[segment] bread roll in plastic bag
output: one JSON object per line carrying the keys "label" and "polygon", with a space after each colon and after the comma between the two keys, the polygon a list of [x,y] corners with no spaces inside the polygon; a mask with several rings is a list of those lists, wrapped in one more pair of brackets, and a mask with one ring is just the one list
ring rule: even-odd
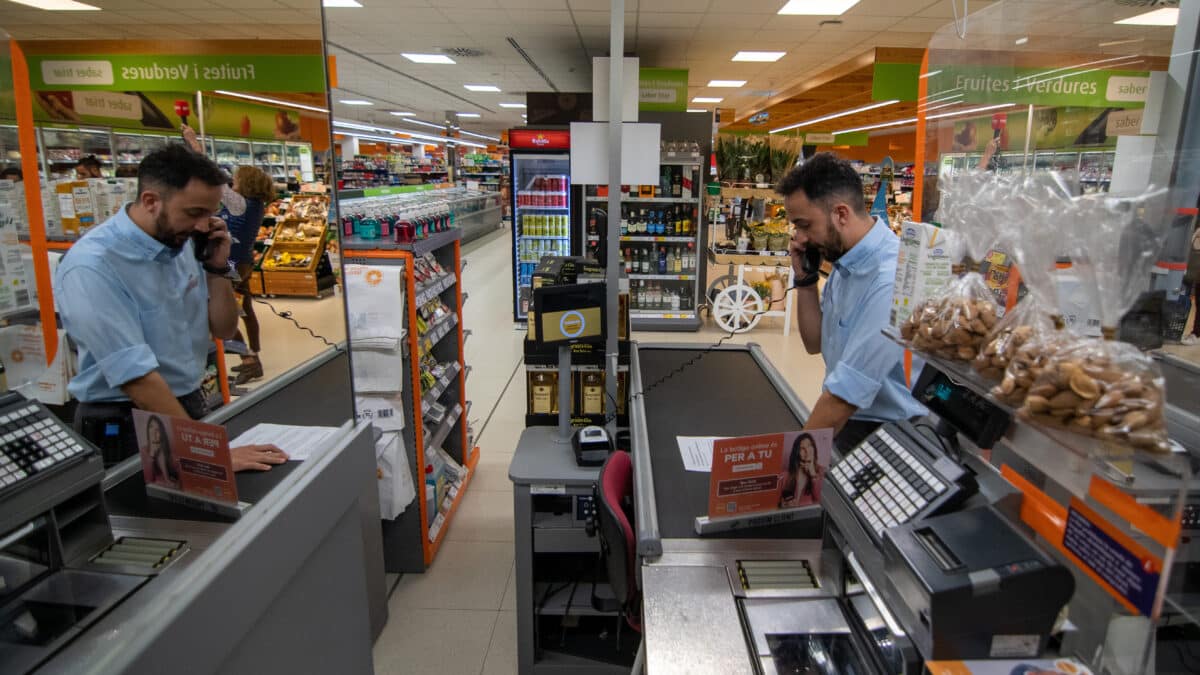
{"label": "bread roll in plastic bag", "polygon": [[1164,414],[1164,381],[1156,362],[1131,344],[1088,338],[1060,350],[1050,358],[1031,388],[1019,413],[1022,418],[1111,441],[1116,441],[1154,452],[1169,452],[1169,445]]}
{"label": "bread roll in plastic bag", "polygon": [[991,293],[979,273],[969,273],[950,282],[942,292],[921,304],[901,326],[901,336],[915,350],[951,360],[971,361],[978,355],[983,342],[998,322],[997,308]]}
{"label": "bread roll in plastic bag", "polygon": [[1042,339],[1046,334],[1054,333],[1055,327],[1050,315],[1033,295],[1026,295],[1013,310],[1000,319],[984,341],[978,355],[972,363],[973,368],[985,378],[993,380],[1001,380],[1010,364],[1022,346],[1032,340]]}

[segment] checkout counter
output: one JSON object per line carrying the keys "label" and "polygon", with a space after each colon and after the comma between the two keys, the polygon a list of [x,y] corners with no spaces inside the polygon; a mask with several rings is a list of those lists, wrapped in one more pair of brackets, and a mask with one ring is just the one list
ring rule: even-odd
{"label": "checkout counter", "polygon": [[[1050,658],[1074,653],[1125,668],[1142,654],[1120,635],[1119,604],[1021,522],[1022,494],[996,470],[1002,463],[1018,468],[1061,504],[1073,496],[1086,501],[1091,470],[1043,433],[1016,424],[1002,437],[1008,422],[979,407],[982,398],[955,389],[953,404],[915,425],[884,426],[855,449],[834,457],[821,497],[821,510],[796,520],[697,535],[708,509],[709,474],[685,471],[676,436],[733,436],[792,430],[802,426],[809,412],[756,345],[707,347],[675,344],[635,344],[631,350],[630,429],[646,673],[923,673],[926,661],[1001,658]],[[616,666],[563,657],[542,629],[546,607],[537,559],[550,541],[538,526],[553,521],[541,494],[568,495],[563,525],[585,518],[598,470],[576,466],[567,449],[555,447],[552,429],[527,428],[510,468],[516,502],[519,672],[628,672],[629,661]],[[1181,486],[1177,477],[1140,468],[1121,480],[1147,503]],[[588,550],[582,531],[571,541],[577,550]],[[1061,611],[1070,602],[1070,620],[1063,625]]]}
{"label": "checkout counter", "polygon": [[261,422],[306,423],[339,428],[308,460],[237,475],[239,499],[252,505],[236,520],[147,497],[137,455],[104,472],[98,452],[48,472],[28,488],[11,494],[0,511],[0,598],[4,602],[0,638],[0,671],[18,673],[211,673],[372,672],[372,645],[387,619],[372,427],[353,423],[347,355],[331,348],[276,380],[208,416],[204,421],[227,426],[230,438]]}

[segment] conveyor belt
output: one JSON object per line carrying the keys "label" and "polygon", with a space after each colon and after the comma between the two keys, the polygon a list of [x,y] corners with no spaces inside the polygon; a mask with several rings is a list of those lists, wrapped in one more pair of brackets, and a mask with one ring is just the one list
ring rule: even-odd
{"label": "conveyor belt", "polygon": [[[736,436],[796,430],[804,424],[787,405],[748,350],[717,350],[647,392],[644,398],[660,531],[663,538],[695,538],[694,517],[707,514],[710,474],[685,471],[676,440],[676,436]],[[647,389],[668,373],[701,353],[700,349],[647,348],[639,348],[642,384]],[[821,537],[820,521],[721,533],[720,538],[777,537]]]}

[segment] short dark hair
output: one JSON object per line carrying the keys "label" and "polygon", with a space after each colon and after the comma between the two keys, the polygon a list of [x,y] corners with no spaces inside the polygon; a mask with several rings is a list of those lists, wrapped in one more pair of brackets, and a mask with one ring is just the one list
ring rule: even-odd
{"label": "short dark hair", "polygon": [[87,155],[79,160],[76,166],[81,166],[93,169],[99,171],[102,167],[100,160],[94,155]]}
{"label": "short dark hair", "polygon": [[863,183],[858,173],[850,163],[828,152],[817,154],[789,172],[779,182],[775,189],[782,196],[787,197],[800,190],[809,201],[820,202],[827,206],[831,198],[836,197],[843,199],[858,213],[866,213],[865,199],[863,195]]}
{"label": "short dark hair", "polygon": [[226,173],[212,160],[178,143],[172,143],[145,156],[138,167],[138,196],[146,189],[155,189],[168,193],[182,189],[193,179],[198,179],[207,185],[215,187],[227,184],[229,179]]}

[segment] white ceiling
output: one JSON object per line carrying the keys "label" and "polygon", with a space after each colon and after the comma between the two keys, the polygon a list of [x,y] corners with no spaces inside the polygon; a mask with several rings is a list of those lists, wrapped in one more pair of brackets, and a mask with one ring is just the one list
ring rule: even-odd
{"label": "white ceiling", "polygon": [[[1116,26],[1111,22],[1145,11],[1108,0],[974,0],[965,42],[953,34],[953,0],[863,0],[840,17],[778,16],[783,0],[626,0],[625,35],[627,53],[639,56],[643,66],[689,68],[689,96],[721,96],[741,117],[761,107],[769,96],[874,47],[938,47],[1168,54],[1172,29]],[[361,0],[362,8],[326,8],[326,36],[337,59],[339,86],[333,99],[366,98],[377,104],[366,108],[334,104],[335,116],[408,128],[386,113],[389,109],[413,110],[426,120],[441,120],[445,111],[480,112],[482,119],[465,121],[464,127],[492,133],[521,123],[520,110],[500,109],[498,102],[523,102],[525,92],[553,90],[507,39],[513,39],[559,91],[590,91],[590,57],[607,54],[609,43],[609,4],[607,0]],[[0,27],[19,39],[204,38],[312,39],[321,37],[319,0],[88,0],[104,12],[53,12],[31,9],[0,0]],[[483,56],[459,58],[454,66],[413,64],[400,56],[400,52],[430,52],[464,47],[483,51]],[[787,56],[775,63],[731,63],[736,50],[786,50]],[[742,89],[708,89],[710,79],[748,80]],[[469,92],[463,84],[491,84],[502,88],[502,94]],[[1138,44],[1099,48],[1098,42],[1142,38]],[[1023,48],[1012,45],[1014,36],[1029,36]],[[842,24],[821,26],[822,21],[834,18]]]}

